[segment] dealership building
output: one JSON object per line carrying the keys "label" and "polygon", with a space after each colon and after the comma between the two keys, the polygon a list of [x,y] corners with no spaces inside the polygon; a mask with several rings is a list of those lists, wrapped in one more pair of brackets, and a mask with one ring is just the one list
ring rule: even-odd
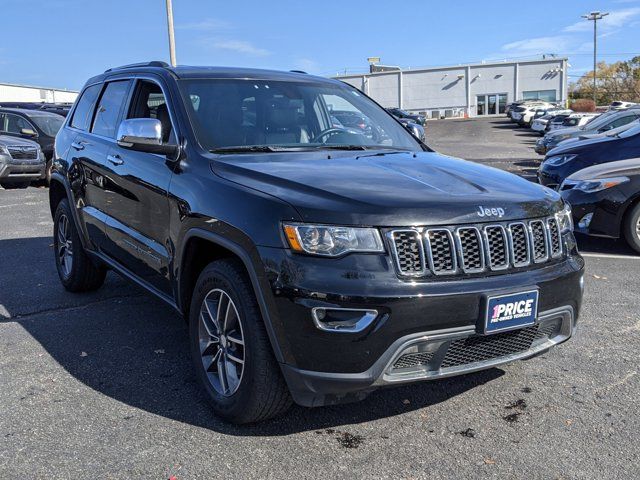
{"label": "dealership building", "polygon": [[70,103],[74,102],[79,92],[70,90],[53,88],[4,83],[0,83],[0,106],[5,102],[63,103]]}
{"label": "dealership building", "polygon": [[503,114],[507,104],[513,101],[524,99],[537,99],[556,102],[567,101],[567,58],[546,58],[540,60],[487,62],[444,67],[413,69],[405,69],[382,67],[380,72],[373,64],[371,73],[352,75],[341,75],[334,77],[358,88],[383,106],[389,108],[393,107],[426,114],[428,118],[457,117],[468,116],[472,117]]}

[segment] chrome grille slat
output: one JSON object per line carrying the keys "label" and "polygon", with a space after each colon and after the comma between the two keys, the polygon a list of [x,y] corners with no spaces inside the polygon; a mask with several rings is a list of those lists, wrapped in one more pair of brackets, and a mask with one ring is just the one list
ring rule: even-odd
{"label": "chrome grille slat", "polygon": [[531,236],[531,249],[533,261],[536,263],[541,263],[549,259],[548,236],[548,232],[544,222],[540,220],[529,221],[529,232]]}
{"label": "chrome grille slat", "polygon": [[456,250],[452,232],[447,229],[441,228],[439,229],[428,229],[424,237],[425,241],[427,254],[430,270],[436,275],[448,275],[455,274],[457,270]]}
{"label": "chrome grille slat", "polygon": [[30,147],[14,146],[10,145],[6,147],[12,158],[17,160],[30,159],[34,160],[38,158],[38,151],[37,147]]}
{"label": "chrome grille slat", "polygon": [[483,271],[485,267],[484,249],[480,232],[476,227],[461,227],[456,230],[456,241],[458,249],[460,267],[462,268],[465,273],[475,273]]}
{"label": "chrome grille slat", "polygon": [[489,225],[484,228],[484,235],[487,264],[492,271],[508,269],[510,260],[507,234],[505,228],[501,225]]}
{"label": "chrome grille slat", "polygon": [[480,273],[522,268],[559,258],[563,255],[563,242],[558,223],[555,217],[503,223],[430,228],[418,227],[391,230],[386,234],[390,245],[396,269],[401,276],[412,277],[438,276]]}

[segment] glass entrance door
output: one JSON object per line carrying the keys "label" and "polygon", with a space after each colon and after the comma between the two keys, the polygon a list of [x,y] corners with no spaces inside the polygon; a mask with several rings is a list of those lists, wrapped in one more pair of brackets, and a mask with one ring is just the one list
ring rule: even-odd
{"label": "glass entrance door", "polygon": [[481,95],[476,95],[476,110],[478,116],[504,114],[507,102],[507,94],[483,94]]}
{"label": "glass entrance door", "polygon": [[486,115],[486,95],[477,95],[476,98],[477,111],[477,115]]}

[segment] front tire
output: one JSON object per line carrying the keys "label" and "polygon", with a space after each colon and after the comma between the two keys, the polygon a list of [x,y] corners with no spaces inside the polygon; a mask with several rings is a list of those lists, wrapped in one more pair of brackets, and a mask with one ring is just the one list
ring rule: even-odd
{"label": "front tire", "polygon": [[211,263],[205,268],[198,278],[190,306],[189,331],[192,357],[197,376],[216,415],[234,423],[241,424],[263,421],[284,413],[290,406],[292,401],[278,364],[274,357],[252,286],[241,263],[235,260],[220,260]]}
{"label": "front tire", "polygon": [[58,204],[54,218],[54,247],[56,266],[60,280],[66,290],[73,292],[84,292],[98,289],[104,282],[106,274],[106,269],[95,265],[85,252],[80,240],[67,199],[64,199]]}
{"label": "front tire", "polygon": [[623,226],[625,237],[628,243],[636,252],[640,253],[640,203],[638,203],[627,215]]}

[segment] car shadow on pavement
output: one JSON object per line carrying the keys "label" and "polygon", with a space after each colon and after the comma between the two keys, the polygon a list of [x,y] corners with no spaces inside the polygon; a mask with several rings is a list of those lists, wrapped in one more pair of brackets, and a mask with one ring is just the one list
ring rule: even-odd
{"label": "car shadow on pavement", "polygon": [[[282,417],[253,426],[234,426],[223,421],[213,414],[196,380],[190,360],[187,327],[182,318],[163,302],[109,273],[106,285],[96,292],[87,294],[70,294],[60,287],[51,254],[49,238],[0,240],[0,249],[14,253],[11,267],[0,270],[0,284],[12,287],[0,295],[0,306],[9,305],[0,323],[15,322],[34,338],[52,359],[74,378],[92,390],[81,389],[77,394],[75,382],[57,373],[55,380],[59,386],[68,384],[76,400],[85,405],[94,405],[98,416],[105,405],[105,396],[135,408],[123,415],[126,421],[134,422],[141,417],[137,409],[229,435],[279,436],[297,432],[336,428],[343,425],[360,423],[401,414],[440,403],[503,375],[503,370],[494,369],[465,376],[376,391],[362,402],[312,409],[295,406]],[[17,305],[18,286],[26,295],[21,301],[37,307],[29,308]],[[61,408],[67,400],[52,398],[54,408]],[[69,412],[75,408],[72,404],[63,407]],[[33,258],[32,262],[24,261],[24,255]]]}

